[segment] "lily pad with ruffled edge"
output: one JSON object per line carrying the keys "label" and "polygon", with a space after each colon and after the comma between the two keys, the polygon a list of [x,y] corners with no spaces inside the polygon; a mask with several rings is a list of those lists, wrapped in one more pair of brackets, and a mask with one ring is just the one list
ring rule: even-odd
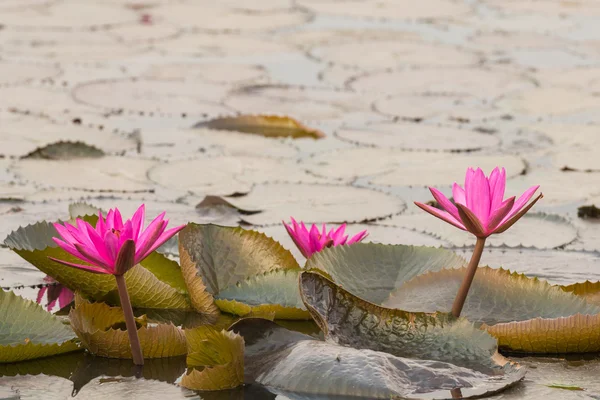
{"label": "lily pad with ruffled edge", "polygon": [[223,311],[242,316],[252,313],[274,312],[275,318],[288,319],[309,319],[310,317],[300,298],[297,284],[300,267],[290,252],[282,247],[279,243],[261,233],[241,228],[225,227],[211,224],[201,225],[192,223],[179,233],[179,249],[184,279],[189,289],[192,303],[203,302],[207,295],[214,296],[216,305]]}
{"label": "lily pad with ruffled edge", "polygon": [[[104,303],[91,303],[78,296],[75,308],[70,311],[69,318],[73,329],[81,341],[82,345],[92,354],[110,358],[132,358],[130,345],[122,309],[118,307],[111,307]],[[144,316],[137,319],[137,323],[142,326],[138,329],[138,334],[142,351],[144,358],[157,358],[179,356],[187,354],[186,341],[184,331],[172,324],[150,324]]]}
{"label": "lily pad with ruffled edge", "polygon": [[257,115],[248,114],[231,117],[218,118],[196,124],[193,128],[207,128],[219,130],[234,131],[271,137],[311,138],[316,139],[324,137],[324,133],[318,130],[307,127],[291,117],[274,115]]}
{"label": "lily pad with ruffled edge", "polygon": [[[481,323],[482,327],[498,339],[500,348],[515,352],[534,353],[574,353],[595,352],[600,350],[600,306],[588,303],[584,296],[578,296],[541,280],[505,270],[480,267],[475,276],[463,309],[462,316],[476,323]],[[386,307],[428,312],[435,311],[449,311],[455,296],[466,272],[464,269],[444,270],[420,275],[397,288],[382,304]],[[583,294],[587,293],[584,287],[579,287]],[[571,288],[575,292],[579,288]]]}
{"label": "lily pad with ruffled edge", "polygon": [[76,337],[72,330],[61,322],[58,318],[47,312],[39,305],[34,302],[21,298],[13,293],[0,290],[0,363],[9,363],[56,355],[79,350]]}
{"label": "lily pad with ruffled edge", "polygon": [[380,305],[395,288],[418,275],[428,271],[438,271],[445,268],[460,268],[466,264],[466,260],[453,252],[445,249],[423,246],[389,245],[370,243],[357,243],[350,246],[340,246],[327,248],[320,252],[313,255],[307,262],[305,269],[316,269],[326,272],[335,282],[354,295],[375,304]]}
{"label": "lily pad with ruffled edge", "polygon": [[383,352],[340,346],[333,343],[320,341],[306,335],[288,330],[270,321],[250,318],[232,325],[231,330],[241,335],[245,342],[245,383],[257,383],[263,385],[273,392],[291,399],[316,398],[323,396],[338,396],[345,398],[389,399],[393,398],[414,399],[455,398],[458,393],[463,398],[489,395],[500,391],[520,381],[524,375],[524,369],[516,369],[510,374],[492,377],[485,374],[444,362],[427,360],[415,360],[397,357]]}
{"label": "lily pad with ruffled edge", "polygon": [[[7,246],[36,267],[63,285],[74,291],[79,291],[88,298],[100,301],[106,301],[110,304],[118,305],[118,297],[115,278],[111,275],[95,274],[75,268],[65,266],[49,259],[49,256],[70,262],[78,263],[77,259],[57,246],[51,238],[59,235],[52,224],[44,221],[35,224],[20,228],[10,234],[4,242]],[[174,262],[159,254],[155,253],[126,273],[125,277],[133,307],[140,308],[157,308],[190,309],[191,305],[179,266]]]}
{"label": "lily pad with ruffled edge", "polygon": [[244,339],[238,334],[224,330],[220,331],[210,326],[203,326],[185,331],[188,345],[188,353],[187,358],[188,372],[182,377],[181,385],[191,390],[224,390],[234,388],[243,384],[244,380]]}
{"label": "lily pad with ruffled edge", "polygon": [[361,299],[322,275],[314,272],[303,272],[300,278],[301,294],[307,308],[325,335],[326,340],[345,346],[361,349],[367,349],[389,353],[399,357],[436,360],[447,362],[492,374],[500,374],[505,366],[509,371],[513,365],[498,353],[496,340],[486,332],[479,329],[472,323],[465,319],[455,319],[448,313],[439,313],[407,312],[400,309],[385,308]]}

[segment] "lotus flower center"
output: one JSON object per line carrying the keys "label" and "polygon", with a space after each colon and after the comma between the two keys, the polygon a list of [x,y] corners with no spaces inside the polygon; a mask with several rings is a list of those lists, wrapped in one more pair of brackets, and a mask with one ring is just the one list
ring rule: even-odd
{"label": "lotus flower center", "polygon": [[112,228],[111,230],[113,234],[114,234],[118,237],[116,238],[120,238],[120,234],[121,234],[120,230],[119,230]]}

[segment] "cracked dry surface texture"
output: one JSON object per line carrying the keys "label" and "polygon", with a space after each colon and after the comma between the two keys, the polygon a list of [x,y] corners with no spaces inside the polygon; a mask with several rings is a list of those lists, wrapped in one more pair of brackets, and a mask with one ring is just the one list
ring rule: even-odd
{"label": "cracked dry surface texture", "polygon": [[[577,208],[600,200],[600,94],[599,1],[564,1],[428,0],[418,2],[361,0],[177,1],[0,0],[0,219],[1,235],[33,222],[68,218],[67,204],[82,200],[103,207],[133,208],[141,202],[166,211],[174,225],[189,221],[227,225],[250,224],[291,246],[278,222],[291,216],[311,222],[356,223],[354,230],[374,228],[367,241],[450,246],[468,258],[473,240],[461,232],[449,230],[411,205],[432,198],[424,186],[435,183],[446,195],[468,166],[509,166],[507,194],[513,195],[539,183],[545,196],[535,207],[536,214],[490,242],[483,262],[547,279],[555,285],[598,279],[600,223],[578,220]],[[322,140],[274,138],[192,126],[214,118],[233,116],[238,112],[285,114],[326,135]],[[45,275],[0,248],[0,285],[34,300]],[[580,398],[581,392],[547,388],[534,373],[530,381],[506,397]],[[195,208],[207,195],[232,196],[226,203]],[[568,385],[573,377],[557,367],[556,382]],[[583,363],[585,368],[600,371],[595,363]],[[301,265],[305,260],[291,249]]]}

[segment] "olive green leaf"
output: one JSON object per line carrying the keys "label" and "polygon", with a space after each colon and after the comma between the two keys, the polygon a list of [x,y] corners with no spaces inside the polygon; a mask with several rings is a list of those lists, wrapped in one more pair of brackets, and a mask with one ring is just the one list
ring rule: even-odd
{"label": "olive green leaf", "polygon": [[[127,332],[124,328],[124,321],[123,310],[118,307],[111,307],[104,303],[90,303],[78,296],[75,308],[70,311],[69,316],[72,327],[86,349],[95,355],[111,358],[132,358],[129,340]],[[179,356],[187,353],[185,333],[172,324],[158,324],[148,325],[145,316],[136,320],[142,326],[137,330],[144,358],[157,358]]]}
{"label": "olive green leaf", "polygon": [[16,295],[12,292],[6,292],[0,289],[0,363],[10,363],[55,355],[75,351],[80,349],[76,342],[76,337],[73,331],[56,317],[44,310],[40,305]]}
{"label": "olive green leaf", "polygon": [[465,260],[451,251],[439,248],[421,246],[389,245],[370,243],[357,243],[350,246],[339,246],[327,248],[320,252],[315,254],[307,261],[306,269],[315,268],[325,272],[337,283],[353,294],[372,303],[379,304],[386,299],[391,291],[416,276],[428,271],[438,271],[445,268],[460,268],[466,264]]}
{"label": "olive green leaf", "polygon": [[406,399],[443,399],[456,397],[467,398],[489,395],[500,391],[522,379],[525,373],[525,369],[514,369],[501,376],[491,376],[444,362],[401,358],[387,353],[365,349],[357,349],[318,340],[306,335],[288,330],[268,320],[249,318],[232,325],[231,330],[241,335],[245,342],[245,377],[247,383],[256,383],[269,387],[271,391],[291,399],[318,398],[331,398]]}
{"label": "olive green leaf", "polygon": [[297,262],[288,250],[284,249],[279,243],[259,232],[237,228],[212,225],[189,224],[179,234],[179,240],[181,263],[184,278],[189,289],[193,304],[197,310],[205,309],[208,302],[205,290],[214,296],[216,305],[223,311],[243,316],[252,313],[275,312],[275,318],[284,319],[306,319],[310,318],[300,298],[297,284],[298,274],[301,270]]}
{"label": "olive green leaf", "polygon": [[189,368],[187,373],[183,376],[181,383],[184,387],[194,390],[222,390],[234,388],[243,384],[244,380],[244,339],[239,335],[224,330],[220,331],[210,326],[201,326],[196,328],[185,331],[188,347],[187,364]]}
{"label": "olive green leaf", "polygon": [[[100,301],[106,301],[111,304],[118,304],[116,282],[113,276],[95,274],[75,268],[68,267],[50,260],[48,256],[67,261],[78,263],[77,259],[60,248],[52,241],[52,237],[59,236],[53,225],[44,221],[35,224],[20,228],[10,234],[5,240],[5,244],[23,258],[45,273],[73,291],[79,291],[86,297]],[[160,308],[187,309],[192,308],[186,292],[181,270],[176,263],[155,252],[144,261],[127,272],[125,276],[129,288],[132,305],[137,308]]]}
{"label": "olive green leaf", "polygon": [[445,361],[483,371],[488,371],[510,365],[507,359],[498,354],[496,341],[492,336],[476,327],[470,322],[463,318],[457,320],[448,313],[433,313],[411,312],[378,306],[357,297],[317,272],[303,272],[300,277],[301,295],[309,311],[324,333],[327,340],[346,346],[381,351],[402,357]]}
{"label": "olive green leaf", "polygon": [[[488,332],[497,338],[501,349],[505,349],[515,352],[540,353],[570,353],[591,352],[600,351],[600,307],[586,302],[585,297],[575,295],[541,280],[505,270],[480,267],[475,276],[463,309],[462,316],[476,323],[483,323]],[[421,275],[406,283],[393,292],[383,304],[387,307],[429,312],[450,310],[454,298],[465,273],[465,268],[456,270],[444,270]]]}

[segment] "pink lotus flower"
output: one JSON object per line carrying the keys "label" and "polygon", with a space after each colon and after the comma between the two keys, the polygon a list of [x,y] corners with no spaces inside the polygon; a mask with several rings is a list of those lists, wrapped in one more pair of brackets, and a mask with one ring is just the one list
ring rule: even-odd
{"label": "pink lotus flower", "polygon": [[533,186],[523,193],[516,202],[514,196],[504,200],[506,181],[506,174],[505,169],[495,168],[487,178],[480,168],[476,170],[469,168],[466,174],[464,189],[454,182],[453,189],[454,204],[437,189],[430,187],[432,195],[444,210],[439,209],[419,202],[414,202],[418,207],[460,229],[468,231],[481,238],[506,231],[530,209],[543,195],[541,194],[527,205],[527,204],[540,186]]}
{"label": "pink lotus flower", "polygon": [[46,306],[47,311],[50,311],[55,305],[58,301],[59,309],[61,309],[68,305],[73,301],[74,297],[74,293],[69,289],[61,284],[57,284],[55,280],[51,276],[46,276],[44,279],[45,282],[50,283],[55,285],[46,286],[42,287],[39,291],[36,300],[38,304],[41,304],[44,296],[47,292],[47,298],[48,302]]}
{"label": "pink lotus flower", "polygon": [[320,251],[327,247],[342,245],[350,245],[354,243],[362,241],[369,233],[365,230],[348,239],[349,235],[345,235],[346,223],[337,228],[333,228],[328,232],[325,224],[322,225],[322,229],[320,232],[317,226],[313,224],[309,230],[302,221],[299,225],[292,217],[291,219],[292,223],[291,226],[282,221],[288,233],[305,258],[309,258],[315,253]]}
{"label": "pink lotus flower", "polygon": [[[62,238],[52,238],[60,247],[70,254],[85,262],[87,264],[77,264],[53,258],[51,259],[62,264],[95,273],[104,274],[122,275],[129,269],[141,261],[186,226],[181,226],[165,231],[168,221],[163,220],[165,215],[164,211],[152,221],[144,231],[143,227],[145,215],[145,206],[141,205],[130,220],[123,222],[119,209],[109,210],[105,219],[100,211],[99,217],[95,228],[81,218],[76,220],[76,227],[67,223],[63,225],[55,222],[54,226]],[[133,262],[126,266],[120,265],[117,261],[123,249],[130,246],[124,246],[128,241],[133,241],[135,250],[133,257]]]}

